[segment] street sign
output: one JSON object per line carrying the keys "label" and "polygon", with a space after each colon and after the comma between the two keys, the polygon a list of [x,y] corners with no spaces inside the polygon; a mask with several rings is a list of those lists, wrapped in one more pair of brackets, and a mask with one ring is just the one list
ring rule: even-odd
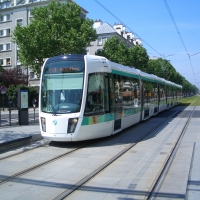
{"label": "street sign", "polygon": [[5,94],[6,92],[6,87],[5,86],[1,86],[0,90],[1,88],[1,94]]}
{"label": "street sign", "polygon": [[1,92],[6,92],[6,87],[5,86],[1,86]]}

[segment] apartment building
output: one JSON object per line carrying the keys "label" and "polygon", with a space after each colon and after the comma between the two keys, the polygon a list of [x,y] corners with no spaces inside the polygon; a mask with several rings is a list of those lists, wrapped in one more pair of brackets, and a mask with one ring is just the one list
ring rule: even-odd
{"label": "apartment building", "polygon": [[[43,6],[47,6],[50,2],[50,0],[0,0],[0,65],[4,67],[4,69],[10,69],[16,66],[20,70],[29,75],[29,84],[32,85],[39,85],[39,82],[35,74],[29,70],[22,68],[19,58],[18,53],[19,50],[16,44],[12,42],[12,32],[17,24],[21,26],[27,26],[30,22],[31,16],[32,18],[31,11],[35,8],[33,7]],[[82,10],[81,16],[85,18],[87,13],[87,11],[83,9]],[[60,0],[61,3],[65,3],[68,1],[72,1],[70,0]]]}
{"label": "apartment building", "polygon": [[86,48],[88,56],[89,55],[95,55],[95,52],[99,49],[103,49],[104,45],[108,38],[115,36],[117,36],[120,40],[124,42],[128,48],[132,47],[136,45],[142,45],[141,41],[139,38],[135,38],[133,33],[132,32],[128,32],[126,31],[126,27],[121,24],[116,24],[113,26],[107,23],[104,23],[100,20],[96,20],[95,22],[94,20],[93,28],[96,29],[96,30],[98,37],[96,41],[91,42],[91,45]]}

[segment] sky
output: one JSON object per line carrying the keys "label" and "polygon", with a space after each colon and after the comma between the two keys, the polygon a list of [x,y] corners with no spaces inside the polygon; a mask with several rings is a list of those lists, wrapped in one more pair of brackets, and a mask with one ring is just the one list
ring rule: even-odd
{"label": "sky", "polygon": [[[123,23],[126,27],[126,31],[130,31],[134,33],[136,38],[141,38],[143,47],[147,50],[147,52],[150,58],[154,56],[157,57],[161,57],[169,61],[176,70],[192,84],[197,86],[200,90],[200,0],[122,0],[73,0],[88,12],[87,17],[93,20],[99,19],[103,22],[106,22],[113,26],[116,23]],[[106,11],[103,7],[105,7],[108,11]],[[99,3],[103,5],[102,8]],[[109,10],[112,14],[108,12]]]}

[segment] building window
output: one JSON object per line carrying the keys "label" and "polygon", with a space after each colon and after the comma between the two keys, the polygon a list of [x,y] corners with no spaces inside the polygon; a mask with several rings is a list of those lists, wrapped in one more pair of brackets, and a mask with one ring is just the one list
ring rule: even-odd
{"label": "building window", "polygon": [[6,43],[4,44],[0,44],[0,51],[7,51],[11,50],[11,43]]}
{"label": "building window", "polygon": [[11,58],[6,58],[6,65],[11,65]]}
{"label": "building window", "polygon": [[107,40],[107,37],[103,37],[102,40],[103,44],[105,44]]}
{"label": "building window", "polygon": [[23,25],[23,19],[17,19],[16,22],[17,20],[17,24],[20,24],[18,25],[22,27]]}
{"label": "building window", "polygon": [[7,14],[5,15],[1,15],[1,22],[6,22],[11,20],[11,14]]}
{"label": "building window", "polygon": [[10,28],[8,28],[6,29],[0,30],[0,37],[10,36],[11,30],[10,32]]}
{"label": "building window", "polygon": [[11,2],[9,1],[7,2],[5,2],[1,4],[1,9],[7,8],[11,6]]}
{"label": "building window", "polygon": [[29,10],[29,17],[32,18],[33,17],[32,14],[32,10]]}
{"label": "building window", "polygon": [[35,77],[35,76],[34,72],[30,72],[29,77],[31,78],[29,79],[34,79]]}
{"label": "building window", "polygon": [[3,58],[5,59],[0,59],[0,65],[4,66],[8,66],[11,65],[11,58]]}
{"label": "building window", "polygon": [[6,46],[6,50],[11,50],[11,43],[7,43]]}
{"label": "building window", "polygon": [[38,0],[29,0],[29,3],[33,3],[38,2]]}
{"label": "building window", "polygon": [[97,41],[97,45],[102,45],[102,38],[98,38]]}
{"label": "building window", "polygon": [[17,49],[17,61],[19,62],[20,61],[19,56],[19,49]]}

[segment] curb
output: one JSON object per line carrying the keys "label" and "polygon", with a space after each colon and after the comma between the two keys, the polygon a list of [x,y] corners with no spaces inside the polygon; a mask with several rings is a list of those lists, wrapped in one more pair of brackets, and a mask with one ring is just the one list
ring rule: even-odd
{"label": "curb", "polygon": [[3,153],[9,150],[11,150],[24,146],[31,144],[33,142],[35,142],[39,140],[43,139],[41,135],[42,134],[33,134],[35,135],[26,136],[22,138],[16,139],[9,141],[5,141],[7,142],[0,143],[0,153]]}

